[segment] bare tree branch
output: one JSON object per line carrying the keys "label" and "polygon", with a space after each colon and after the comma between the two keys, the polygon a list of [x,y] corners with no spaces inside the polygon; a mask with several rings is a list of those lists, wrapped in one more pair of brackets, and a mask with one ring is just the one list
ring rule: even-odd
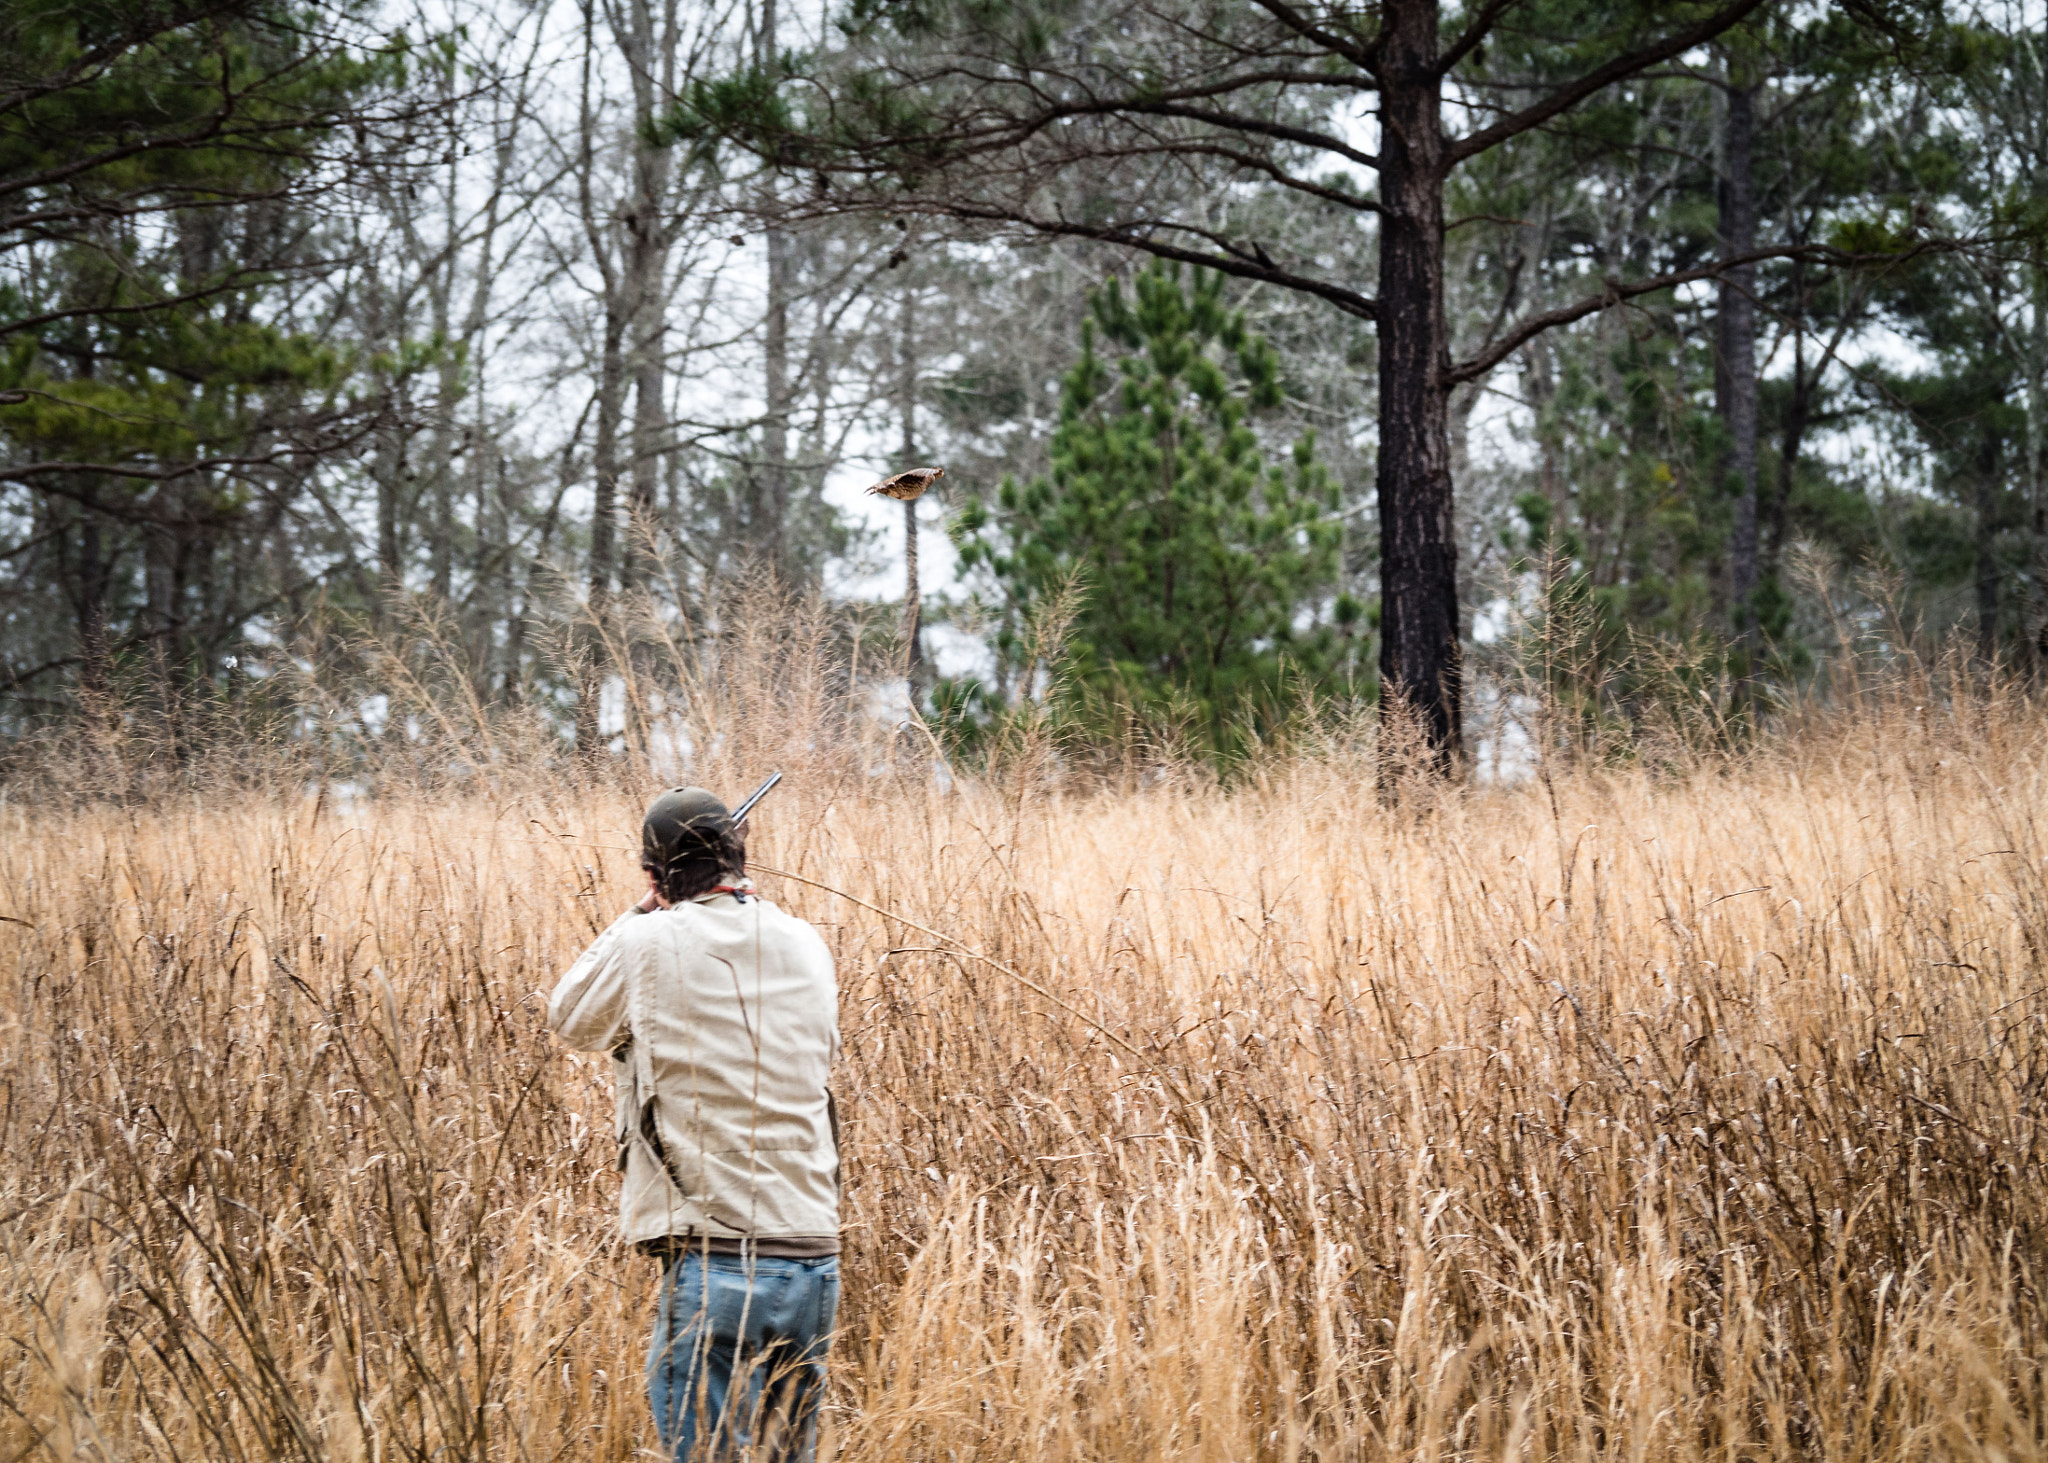
{"label": "bare tree branch", "polygon": [[1377,42],[1361,44],[1316,24],[1283,0],[1256,0],[1259,5],[1293,32],[1342,57],[1369,74],[1377,63],[1379,48]]}
{"label": "bare tree branch", "polygon": [[1147,230],[1170,228],[1199,235],[1205,231],[1167,221],[1127,224],[1095,225],[1060,219],[1048,219],[996,208],[982,208],[964,204],[926,206],[921,211],[959,219],[1014,225],[1045,236],[1088,239],[1134,248],[1160,258],[1211,269],[1243,279],[1275,285],[1322,299],[1348,314],[1370,321],[1377,319],[1378,302],[1352,290],[1234,253],[1209,253],[1180,246],[1152,236]]}
{"label": "bare tree branch", "polygon": [[1895,254],[1850,254],[1828,245],[1792,244],[1750,251],[1689,269],[1630,281],[1608,278],[1601,293],[1525,318],[1474,356],[1450,368],[1441,379],[1445,386],[1457,385],[1483,375],[1535,336],[1633,298],[1702,280],[1715,278],[1729,270],[1770,259],[1807,259],[1839,266],[1899,265],[1926,254],[1951,251],[1965,246],[1953,241],[1928,242]]}

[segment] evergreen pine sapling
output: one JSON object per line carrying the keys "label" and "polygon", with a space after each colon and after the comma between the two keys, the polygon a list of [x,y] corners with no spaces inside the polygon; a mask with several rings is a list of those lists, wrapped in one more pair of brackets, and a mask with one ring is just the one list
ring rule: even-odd
{"label": "evergreen pine sapling", "polygon": [[[1079,360],[1065,376],[1050,475],[1024,485],[1005,479],[994,509],[971,503],[952,525],[965,571],[985,565],[1004,601],[995,647],[1008,683],[1029,689],[1036,670],[1020,628],[1047,614],[1073,584],[1080,590],[1050,694],[1060,720],[1084,733],[1111,734],[1136,727],[1186,732],[1211,752],[1230,756],[1277,727],[1310,697],[1350,697],[1363,691],[1362,605],[1337,591],[1342,541],[1337,485],[1316,458],[1312,434],[1302,436],[1278,463],[1253,423],[1283,402],[1278,353],[1224,305],[1221,276],[1160,265],[1138,274],[1129,299],[1114,279],[1093,297]],[[956,725],[1000,715],[977,686],[941,687],[939,707]]]}

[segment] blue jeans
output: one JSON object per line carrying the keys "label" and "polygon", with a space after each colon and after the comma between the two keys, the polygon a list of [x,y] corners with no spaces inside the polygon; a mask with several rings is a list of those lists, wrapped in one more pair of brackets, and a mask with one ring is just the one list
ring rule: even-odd
{"label": "blue jeans", "polygon": [[838,1258],[796,1259],[688,1253],[670,1262],[663,1275],[647,1370],[649,1394],[662,1448],[677,1463],[749,1458],[752,1444],[767,1442],[762,1458],[780,1463],[811,1463],[839,1290]]}

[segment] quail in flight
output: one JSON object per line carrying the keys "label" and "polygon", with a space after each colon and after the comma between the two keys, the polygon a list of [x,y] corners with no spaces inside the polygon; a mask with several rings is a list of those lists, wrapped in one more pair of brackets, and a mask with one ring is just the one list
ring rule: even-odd
{"label": "quail in flight", "polygon": [[943,467],[919,467],[901,472],[867,488],[866,493],[903,501],[915,500],[946,472]]}

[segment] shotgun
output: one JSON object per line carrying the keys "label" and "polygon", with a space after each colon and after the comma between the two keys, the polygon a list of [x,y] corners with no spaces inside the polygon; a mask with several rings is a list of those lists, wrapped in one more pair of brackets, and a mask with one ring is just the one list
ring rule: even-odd
{"label": "shotgun", "polygon": [[731,816],[732,826],[736,828],[743,825],[751,811],[782,779],[782,773],[777,771],[770,774],[768,778],[752,792]]}

